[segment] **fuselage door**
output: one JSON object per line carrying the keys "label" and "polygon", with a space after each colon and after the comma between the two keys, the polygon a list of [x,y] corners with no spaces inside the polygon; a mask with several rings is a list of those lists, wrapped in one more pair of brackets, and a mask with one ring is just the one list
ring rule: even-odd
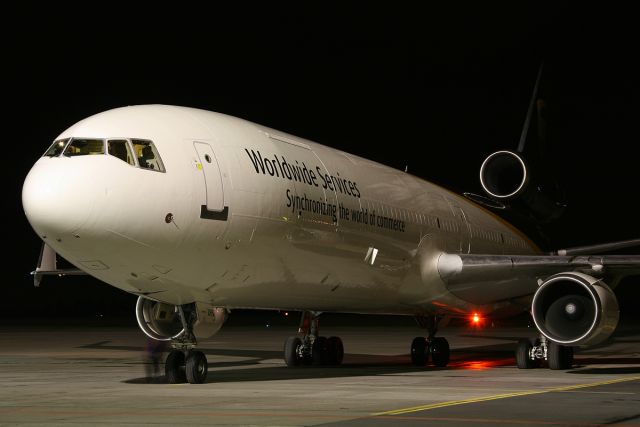
{"label": "fuselage door", "polygon": [[208,143],[198,142],[194,142],[194,146],[199,158],[206,186],[206,210],[213,212],[222,212],[225,208],[222,176],[218,162],[212,148]]}

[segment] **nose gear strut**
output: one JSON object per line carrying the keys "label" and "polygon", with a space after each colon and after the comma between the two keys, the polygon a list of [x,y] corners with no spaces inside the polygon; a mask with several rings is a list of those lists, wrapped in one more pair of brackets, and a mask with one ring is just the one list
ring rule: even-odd
{"label": "nose gear strut", "polygon": [[167,357],[165,364],[165,374],[168,382],[172,384],[188,382],[192,384],[198,384],[203,383],[206,379],[208,371],[208,363],[206,357],[203,352],[196,350],[197,341],[193,331],[193,325],[197,318],[194,304],[185,304],[187,305],[175,306],[183,327],[183,333],[172,340],[171,345],[173,349]]}

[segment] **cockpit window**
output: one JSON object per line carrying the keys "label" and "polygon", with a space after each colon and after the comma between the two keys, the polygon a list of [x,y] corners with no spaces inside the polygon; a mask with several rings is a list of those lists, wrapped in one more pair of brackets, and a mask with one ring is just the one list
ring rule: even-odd
{"label": "cockpit window", "polygon": [[101,155],[108,154],[121,160],[132,166],[137,166],[143,169],[151,170],[161,172],[165,172],[165,168],[158,152],[153,142],[149,140],[120,138],[107,140],[105,148],[105,140],[93,138],[67,138],[55,141],[43,155],[49,157],[57,157],[61,155],[68,157],[87,155]]}
{"label": "cockpit window", "polygon": [[77,139],[73,138],[64,151],[64,155],[69,157],[74,156],[88,155],[103,154],[105,153],[104,140],[100,139]]}
{"label": "cockpit window", "polygon": [[161,172],[165,172],[165,170],[161,159],[153,143],[149,140],[131,139],[133,146],[135,155],[137,158],[139,167],[146,169],[149,169]]}
{"label": "cockpit window", "polygon": [[69,139],[68,138],[55,141],[46,152],[43,156],[52,157],[58,157],[63,151]]}
{"label": "cockpit window", "polygon": [[107,142],[108,150],[108,154],[109,154],[131,165],[135,166],[135,162],[132,154],[131,149],[127,140],[120,139],[116,140],[110,140]]}

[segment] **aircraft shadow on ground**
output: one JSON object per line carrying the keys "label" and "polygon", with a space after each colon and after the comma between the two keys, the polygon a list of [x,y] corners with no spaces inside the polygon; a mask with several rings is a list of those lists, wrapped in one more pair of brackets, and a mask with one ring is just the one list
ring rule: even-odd
{"label": "aircraft shadow on ground", "polygon": [[[506,352],[501,350],[474,352],[465,349],[452,351],[451,360],[447,368],[440,368],[430,365],[419,367],[412,365],[409,354],[395,355],[346,354],[342,366],[312,366],[287,367],[282,364],[275,366],[268,366],[276,359],[280,360],[282,356],[281,352],[239,350],[225,350],[224,354],[228,356],[250,357],[244,360],[233,362],[217,362],[209,359],[209,372],[205,383],[214,383],[303,379],[338,378],[366,376],[411,374],[415,372],[474,369],[486,369],[497,366],[513,365],[514,361],[511,352]],[[167,383],[164,377],[152,378],[142,377],[126,380],[122,382],[139,384],[146,383]],[[205,350],[208,356],[223,355],[219,350]]]}
{"label": "aircraft shadow on ground", "polygon": [[[389,355],[362,354],[346,353],[344,362],[340,367],[314,366],[304,366],[289,368],[279,362],[282,358],[282,351],[242,349],[201,349],[209,358],[209,372],[206,382],[211,383],[327,378],[387,375],[393,374],[398,375],[428,371],[486,369],[502,366],[515,366],[514,354],[515,342],[497,344],[453,349],[451,353],[451,360],[447,368],[438,368],[431,365],[420,367],[412,366],[409,354]],[[640,366],[594,368],[593,365],[613,364],[620,365],[639,365],[639,358],[604,358],[578,357],[576,362],[580,364],[568,372],[572,374],[633,374],[640,373]],[[143,348],[135,346],[110,345],[108,340],[82,346],[79,348],[119,350],[142,352]],[[142,377],[125,380],[122,382],[137,384],[152,383],[166,383],[164,376],[154,378]],[[216,361],[216,356],[227,357],[236,357],[242,359],[233,361]],[[581,369],[587,365],[592,365],[587,369]]]}

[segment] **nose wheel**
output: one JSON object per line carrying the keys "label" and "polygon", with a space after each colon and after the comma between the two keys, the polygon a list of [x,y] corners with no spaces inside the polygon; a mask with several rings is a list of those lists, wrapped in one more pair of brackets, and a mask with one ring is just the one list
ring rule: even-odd
{"label": "nose wheel", "polygon": [[200,384],[205,382],[208,371],[208,363],[205,355],[200,351],[193,350],[186,353],[181,350],[172,350],[167,357],[165,364],[165,373],[168,383],[172,384],[183,383],[187,382],[193,384]]}
{"label": "nose wheel", "polygon": [[187,382],[185,368],[186,364],[186,360],[185,355],[182,351],[176,350],[172,350],[168,355],[165,364],[165,375],[167,380],[170,384],[183,383]]}

